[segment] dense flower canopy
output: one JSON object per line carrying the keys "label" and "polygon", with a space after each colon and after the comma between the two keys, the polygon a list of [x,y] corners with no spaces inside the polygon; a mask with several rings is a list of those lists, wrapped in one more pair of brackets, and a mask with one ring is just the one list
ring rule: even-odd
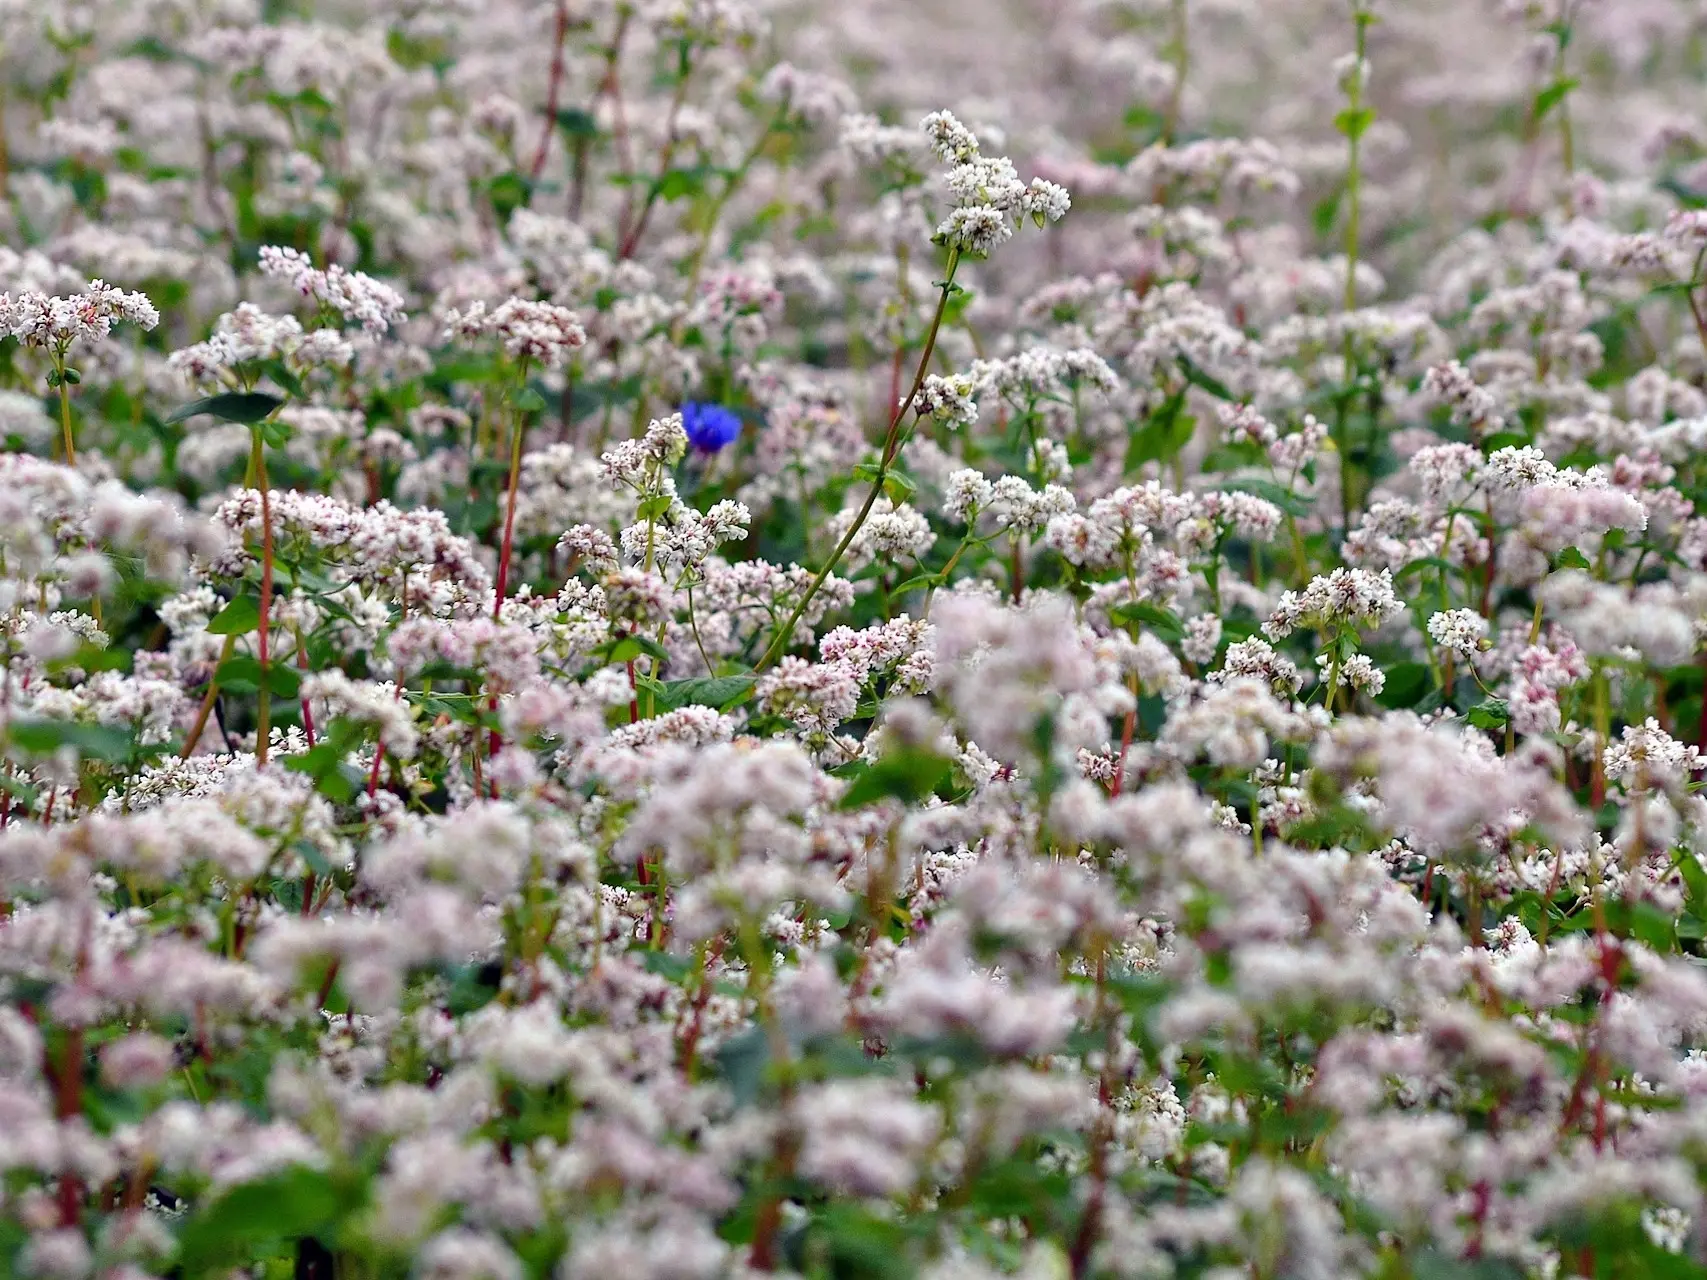
{"label": "dense flower canopy", "polygon": [[0,11],[0,1275],[66,1280],[751,1280],[1341,1280],[1707,1279],[1707,19],[1699,0],[1054,0],[71,0]]}

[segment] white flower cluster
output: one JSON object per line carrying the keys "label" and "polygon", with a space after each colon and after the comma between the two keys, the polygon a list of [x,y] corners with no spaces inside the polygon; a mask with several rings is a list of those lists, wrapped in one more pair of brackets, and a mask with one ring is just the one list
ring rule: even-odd
{"label": "white flower cluster", "polygon": [[75,342],[106,338],[119,320],[150,330],[159,323],[159,313],[143,294],[120,290],[96,278],[80,293],[62,297],[29,290],[18,294],[0,293],[0,331],[27,345],[63,351]]}
{"label": "white flower cluster", "polygon": [[1063,217],[1071,205],[1066,189],[1038,177],[1026,185],[1009,159],[982,156],[977,137],[948,111],[936,111],[927,116],[921,125],[938,157],[951,166],[944,181],[956,204],[935,232],[935,241],[969,258],[983,258],[1012,236],[1015,223],[1029,218],[1040,228]]}
{"label": "white flower cluster", "polygon": [[489,336],[496,337],[507,354],[514,359],[530,361],[543,368],[555,369],[563,364],[569,352],[585,344],[588,337],[571,310],[554,304],[511,297],[489,312],[484,302],[477,301],[464,311],[450,310],[444,315],[444,337],[470,342]]}
{"label": "white flower cluster", "polygon": [[259,263],[262,274],[282,281],[304,298],[311,298],[346,321],[356,323],[369,334],[382,334],[405,318],[405,299],[396,289],[360,271],[352,272],[335,263],[323,270],[314,267],[306,254],[288,247],[268,245],[259,249]]}
{"label": "white flower cluster", "polygon": [[1315,576],[1303,591],[1285,591],[1262,627],[1269,639],[1281,639],[1301,628],[1370,630],[1378,627],[1403,613],[1404,607],[1395,594],[1391,572],[1385,569],[1377,573],[1358,568],[1339,568],[1328,574]]}

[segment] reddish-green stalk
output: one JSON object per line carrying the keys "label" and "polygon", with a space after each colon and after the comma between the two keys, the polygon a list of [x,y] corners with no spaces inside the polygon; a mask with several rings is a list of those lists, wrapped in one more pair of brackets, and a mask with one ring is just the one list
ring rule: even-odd
{"label": "reddish-green stalk", "polygon": [[697,243],[692,257],[684,296],[691,300],[696,295],[708,251],[720,217],[728,202],[746,177],[776,130],[787,118],[789,103],[786,95],[772,119],[754,141],[730,174],[705,216],[705,225]]}
{"label": "reddish-green stalk", "polygon": [[[516,405],[512,424],[510,465],[504,529],[494,594],[493,621],[499,621],[503,601],[506,596],[513,551],[514,528],[522,447],[526,429],[526,413],[520,405]],[[488,735],[488,756],[495,756],[502,746],[502,736],[495,726]],[[519,366],[518,384],[523,390],[527,387],[528,362],[524,359]],[[494,712],[498,706],[495,693],[488,704]],[[492,792],[496,796],[496,783],[494,779]]]}
{"label": "reddish-green stalk", "polygon": [[[309,697],[305,694],[301,699],[301,712],[307,745],[312,749],[316,744],[316,734]],[[305,673],[309,670],[305,646],[300,631],[297,636],[296,658],[298,669]]]}
{"label": "reddish-green stalk", "polygon": [[[507,493],[505,522],[497,574],[492,620],[498,620],[506,593],[512,557],[514,528],[522,447],[526,426],[525,411],[518,406],[515,411],[511,437],[511,454]],[[519,385],[526,388],[527,364],[524,360],[520,368]]]}
{"label": "reddish-green stalk", "polygon": [[269,485],[264,458],[264,443],[259,425],[252,428],[252,462],[260,498],[262,533],[262,556],[257,643],[258,662],[261,672],[257,697],[256,760],[258,768],[268,763],[270,729],[270,706],[269,635],[273,587],[274,547]]}
{"label": "reddish-green stalk", "polygon": [[[219,668],[233,655],[236,635],[228,635],[223,643],[219,658],[194,722],[180,751],[180,758],[187,759],[192,755],[216,704],[219,691]],[[258,433],[253,437],[250,459],[244,482],[246,486],[258,486],[262,495],[263,525],[263,553],[266,564],[263,584],[270,588],[271,535],[270,504],[265,485],[258,477],[264,476]],[[264,601],[261,611],[263,627],[271,599]],[[265,684],[265,674],[263,670],[263,689]]]}
{"label": "reddish-green stalk", "polygon": [[926,376],[949,299],[954,289],[954,277],[959,261],[959,249],[950,249],[945,277],[939,287],[940,295],[911,388],[905,400],[895,407],[889,422],[876,474],[862,506],[850,526],[775,635],[754,669],[761,672],[780,657],[790,642],[796,625],[869,516],[884,488],[901,443],[900,425],[918,395]]}
{"label": "reddish-green stalk", "polygon": [[77,463],[73,430],[70,411],[68,372],[65,362],[65,349],[59,349],[54,352],[55,368],[53,382],[58,392],[62,433],[62,443],[67,467],[75,468]]}
{"label": "reddish-green stalk", "polygon": [[[633,8],[625,3],[620,9],[610,43],[604,53],[604,72],[587,112],[589,116],[594,115],[604,98],[610,97],[613,109],[613,144],[620,170],[630,173],[633,169],[619,71],[623,44],[633,18]],[[579,221],[582,210],[587,174],[588,135],[580,134],[576,139],[571,168],[572,172],[568,208],[570,219]]]}
{"label": "reddish-green stalk", "polygon": [[538,181],[549,155],[551,140],[557,126],[557,113],[565,67],[564,48],[567,35],[569,15],[566,0],[558,0],[555,11],[553,50],[541,135],[530,168],[530,179]]}
{"label": "reddish-green stalk", "polygon": [[633,257],[663,189],[664,183],[671,170],[675,152],[680,140],[677,123],[685,98],[692,71],[692,42],[683,41],[678,52],[677,83],[668,108],[665,124],[665,139],[660,152],[657,176],[649,182],[640,209],[630,223],[631,195],[626,197],[620,224],[626,228],[621,238],[618,259],[623,260]]}

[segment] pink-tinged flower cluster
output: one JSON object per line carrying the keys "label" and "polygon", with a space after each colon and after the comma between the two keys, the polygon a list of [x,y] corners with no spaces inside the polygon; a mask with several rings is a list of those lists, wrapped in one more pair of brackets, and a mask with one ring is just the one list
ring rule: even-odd
{"label": "pink-tinged flower cluster", "polygon": [[1436,0],[870,5],[793,0],[147,5],[95,1],[4,10],[0,291],[0,1276],[111,1280],[238,1275],[493,1280],[844,1278],[1136,1280],[1707,1278],[1707,126],[1698,89],[1707,18],[1697,0]]}
{"label": "pink-tinged flower cluster", "polygon": [[0,292],[0,331],[28,346],[64,350],[75,342],[105,339],[120,320],[150,331],[160,322],[159,313],[145,295],[116,288],[96,278],[81,292],[64,297],[31,290],[16,294]]}
{"label": "pink-tinged flower cluster", "polygon": [[405,298],[396,289],[360,271],[350,271],[335,262],[324,269],[315,268],[308,256],[293,248],[267,245],[259,250],[259,264],[262,275],[282,281],[302,297],[313,300],[345,321],[357,324],[368,334],[382,334],[405,318]]}

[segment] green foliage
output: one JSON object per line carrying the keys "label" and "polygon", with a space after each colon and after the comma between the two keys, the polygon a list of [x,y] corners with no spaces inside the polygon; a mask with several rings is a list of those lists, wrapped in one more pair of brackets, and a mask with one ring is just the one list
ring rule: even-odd
{"label": "green foliage", "polygon": [[258,424],[270,417],[284,402],[281,398],[262,392],[227,392],[203,398],[184,405],[170,413],[165,421],[169,424],[182,422],[197,416],[210,416],[222,421],[247,425]]}

